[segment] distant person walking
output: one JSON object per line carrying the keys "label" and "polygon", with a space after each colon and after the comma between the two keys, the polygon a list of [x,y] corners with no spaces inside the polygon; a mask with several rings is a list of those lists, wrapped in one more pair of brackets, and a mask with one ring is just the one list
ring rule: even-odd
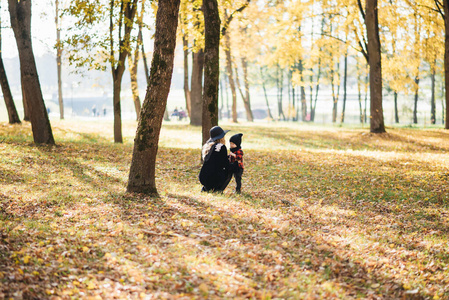
{"label": "distant person walking", "polygon": [[210,129],[210,139],[203,145],[202,150],[203,164],[199,176],[200,181],[203,186],[202,191],[207,192],[222,192],[227,186],[232,177],[231,166],[229,161],[224,137],[229,130],[224,131],[221,127],[215,126]]}

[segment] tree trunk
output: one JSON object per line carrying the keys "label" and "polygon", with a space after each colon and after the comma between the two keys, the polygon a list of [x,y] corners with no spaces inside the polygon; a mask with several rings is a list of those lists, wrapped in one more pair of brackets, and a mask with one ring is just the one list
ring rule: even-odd
{"label": "tree trunk", "polygon": [[[124,19],[118,23],[120,24],[124,24],[124,34],[122,38],[121,33],[121,26],[119,26],[118,31],[120,32],[119,37],[119,56],[116,63],[115,60],[111,60],[111,68],[113,80],[113,100],[114,122],[114,143],[123,143],[121,115],[121,101],[120,97],[122,80],[125,69],[125,63],[126,59],[129,54],[130,36],[134,21],[134,17],[137,9],[137,0],[133,0],[128,2],[122,2],[122,6],[123,10],[120,14],[120,18]],[[113,9],[114,1],[111,1],[110,21],[111,51],[111,56],[114,57],[114,45],[112,37],[113,37]]]}
{"label": "tree trunk", "polygon": [[283,86],[283,70],[281,69],[279,65],[277,67],[277,88],[278,96],[277,94],[278,110],[278,116],[279,120],[281,120],[281,116],[284,121],[285,121],[286,119],[285,115],[283,111]]}
{"label": "tree trunk", "polygon": [[445,96],[444,98],[445,92],[445,85],[442,85],[442,91],[441,89],[442,94],[441,96],[442,112],[442,124],[445,124]]}
{"label": "tree trunk", "polygon": [[237,117],[238,119],[237,112],[237,96],[235,83],[233,73],[232,66],[232,62],[230,39],[229,33],[225,34],[224,39],[225,44],[224,49],[226,61],[226,69],[229,82],[232,96],[232,122],[236,123],[238,122]]}
{"label": "tree trunk", "polygon": [[444,65],[445,81],[445,129],[449,129],[449,0],[443,0],[444,13],[445,35]]}
{"label": "tree trunk", "polygon": [[367,0],[366,3],[366,20],[365,18],[367,33],[370,73],[370,132],[377,133],[381,133],[385,132],[382,98],[382,79],[381,56],[381,48],[379,36],[378,15],[378,9],[377,0]]}
{"label": "tree trunk", "polygon": [[22,70],[21,72],[21,82],[22,100],[24,116],[23,120],[26,121],[30,121],[30,113],[28,104],[26,98],[25,90],[25,86],[23,76]]}
{"label": "tree trunk", "polygon": [[8,0],[11,23],[15,36],[19,54],[20,65],[22,77],[22,82],[27,104],[29,109],[34,141],[36,143],[55,144],[50,123],[42,94],[33,52],[31,38],[31,0]]}
{"label": "tree trunk", "polygon": [[[335,83],[334,85],[335,77],[335,73],[336,73],[332,65],[331,72],[331,81],[332,97],[333,101],[332,118],[332,123],[335,123],[337,120],[337,114],[339,95],[339,84],[337,90],[337,93],[335,90]],[[339,71],[339,63],[337,63],[337,75]]]}
{"label": "tree trunk", "polygon": [[357,73],[357,86],[358,94],[359,112],[359,116],[361,124],[365,123],[364,122],[363,116],[362,101],[361,81],[362,70],[361,70],[359,61],[357,59],[356,63]]}
{"label": "tree trunk", "polygon": [[143,27],[139,26],[139,30],[137,44],[133,54],[134,58],[130,55],[129,54],[128,61],[129,69],[131,85],[131,89],[133,98],[133,102],[135,107],[136,115],[136,120],[138,120],[140,116],[141,107],[141,103],[139,94],[137,74],[138,73],[139,51],[139,47],[142,40],[142,28]]}
{"label": "tree trunk", "polygon": [[[307,108],[306,97],[304,85],[305,84],[301,84],[300,90],[301,92],[301,111],[302,121],[305,121],[307,116]],[[299,68],[301,80],[302,83],[304,82],[303,69],[304,69],[302,60],[300,60],[299,63]]]}
{"label": "tree trunk", "polygon": [[60,32],[61,32],[59,24],[59,0],[55,0],[55,13],[56,35],[56,47],[57,53],[56,57],[57,65],[58,90],[58,99],[60,114],[60,120],[64,119],[64,107],[62,89],[62,46],[60,38]]}
{"label": "tree trunk", "polygon": [[419,97],[418,98],[419,92],[419,78],[417,77],[415,77],[415,82],[417,86],[415,91],[414,100],[413,120],[414,125],[415,124],[418,124],[417,111],[417,105]]}
{"label": "tree trunk", "polygon": [[203,82],[203,78],[204,56],[204,52],[201,48],[197,53],[193,53],[192,73],[191,80],[191,109],[190,124],[196,126],[202,126],[202,112]]}
{"label": "tree trunk", "polygon": [[347,97],[347,65],[348,55],[346,51],[345,55],[344,64],[344,69],[343,88],[343,92],[344,90],[343,99],[343,104],[341,116],[341,123],[344,123],[345,116],[345,112]]}
{"label": "tree trunk", "polygon": [[242,57],[241,59],[243,72],[244,80],[245,96],[243,99],[245,108],[247,115],[247,119],[250,123],[254,121],[253,114],[251,109],[250,92],[248,76],[248,63],[246,57]]}
{"label": "tree trunk", "polygon": [[262,85],[264,93],[265,101],[266,101],[267,113],[269,119],[272,120],[274,119],[270,109],[269,102],[267,94],[265,85],[265,81],[262,70],[262,67],[259,68],[262,79]]}
{"label": "tree trunk", "polygon": [[2,58],[2,52],[1,50],[2,46],[1,23],[1,18],[0,21],[0,83],[2,90],[5,103],[7,110],[10,125],[11,124],[17,124],[21,123],[19,116],[17,112],[8,81],[7,77]]}
{"label": "tree trunk", "polygon": [[395,117],[395,123],[398,124],[399,124],[399,120],[398,105],[398,92],[394,91],[394,101]]}
{"label": "tree trunk", "polygon": [[365,77],[365,90],[364,107],[364,114],[363,112],[364,119],[364,123],[367,123],[367,106],[368,92],[369,80],[369,76],[368,73]]}
{"label": "tree trunk", "polygon": [[218,100],[219,78],[219,58],[220,32],[221,20],[220,20],[217,0],[203,0],[202,10],[203,9],[205,29],[205,52],[204,80],[203,103],[202,130],[202,145],[209,139],[209,130],[214,126],[218,125]]}
{"label": "tree trunk", "polygon": [[0,82],[6,107],[7,109],[9,121],[10,124],[17,124],[21,123],[20,119],[15,106],[11,92],[4,66],[3,61],[1,55],[1,49],[0,52]]}
{"label": "tree trunk", "polygon": [[318,71],[316,83],[315,96],[314,102],[313,106],[311,103],[311,114],[310,121],[313,122],[314,122],[316,113],[317,97],[318,99],[320,84],[321,72],[321,60],[319,57],[318,64]]}
{"label": "tree trunk", "polygon": [[191,114],[191,94],[189,86],[189,69],[188,58],[189,54],[188,45],[188,41],[186,35],[184,34],[182,38],[183,40],[184,63],[184,90],[186,105],[186,109],[189,116],[190,118]]}
{"label": "tree trunk", "polygon": [[431,75],[431,124],[436,124],[436,110],[435,91],[435,82],[436,70],[435,66],[436,60],[432,66]]}
{"label": "tree trunk", "polygon": [[142,40],[141,48],[142,52],[142,56],[144,68],[145,74],[147,85],[148,85],[150,81],[149,82],[150,77],[148,63],[144,46],[143,38]]}
{"label": "tree trunk", "polygon": [[154,39],[154,49],[148,88],[142,108],[135,139],[133,153],[128,182],[127,191],[131,192],[151,194],[157,194],[155,175],[156,158],[158,149],[159,136],[170,87],[173,69],[174,55],[176,43],[176,33],[178,22],[178,16],[180,0],[159,0],[156,18],[156,30]]}
{"label": "tree trunk", "polygon": [[249,97],[249,89],[248,80],[246,76],[247,76],[247,69],[244,68],[248,66],[244,66],[244,58],[242,58],[242,65],[244,73],[245,87],[245,93],[243,93],[243,92],[240,85],[240,79],[239,79],[237,67],[235,69],[236,78],[235,81],[237,83],[237,87],[239,91],[243,101],[247,117],[247,121],[252,122],[253,122],[253,115],[251,109]]}
{"label": "tree trunk", "polygon": [[113,71],[113,102],[114,122],[114,142],[117,143],[123,143],[122,131],[121,124],[121,103],[120,99],[121,87],[122,74],[114,74],[115,73],[119,73]]}

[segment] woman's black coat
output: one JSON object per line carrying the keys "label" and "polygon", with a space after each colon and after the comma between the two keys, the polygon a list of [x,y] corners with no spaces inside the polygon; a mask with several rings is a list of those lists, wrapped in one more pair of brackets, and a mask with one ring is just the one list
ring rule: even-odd
{"label": "woman's black coat", "polygon": [[212,145],[208,154],[204,159],[204,162],[199,175],[199,179],[201,183],[206,191],[212,190],[213,191],[223,191],[228,184],[233,174],[230,171],[230,164],[228,159],[227,150],[226,146],[220,143],[215,143],[217,144]]}

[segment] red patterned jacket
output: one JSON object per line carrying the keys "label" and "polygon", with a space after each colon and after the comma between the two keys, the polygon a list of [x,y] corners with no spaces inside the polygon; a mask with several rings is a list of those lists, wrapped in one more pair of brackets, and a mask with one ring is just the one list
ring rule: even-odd
{"label": "red patterned jacket", "polygon": [[236,150],[230,149],[236,156],[235,157],[230,155],[229,156],[230,162],[233,163],[236,161],[238,162],[238,164],[239,168],[244,169],[243,160],[243,150],[241,149]]}

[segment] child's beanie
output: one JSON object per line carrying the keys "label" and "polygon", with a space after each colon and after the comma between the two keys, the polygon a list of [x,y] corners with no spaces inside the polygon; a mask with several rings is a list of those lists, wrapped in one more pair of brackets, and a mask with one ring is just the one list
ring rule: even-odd
{"label": "child's beanie", "polygon": [[243,134],[241,133],[233,135],[230,139],[230,142],[234,143],[237,147],[240,147],[241,146],[242,138]]}

